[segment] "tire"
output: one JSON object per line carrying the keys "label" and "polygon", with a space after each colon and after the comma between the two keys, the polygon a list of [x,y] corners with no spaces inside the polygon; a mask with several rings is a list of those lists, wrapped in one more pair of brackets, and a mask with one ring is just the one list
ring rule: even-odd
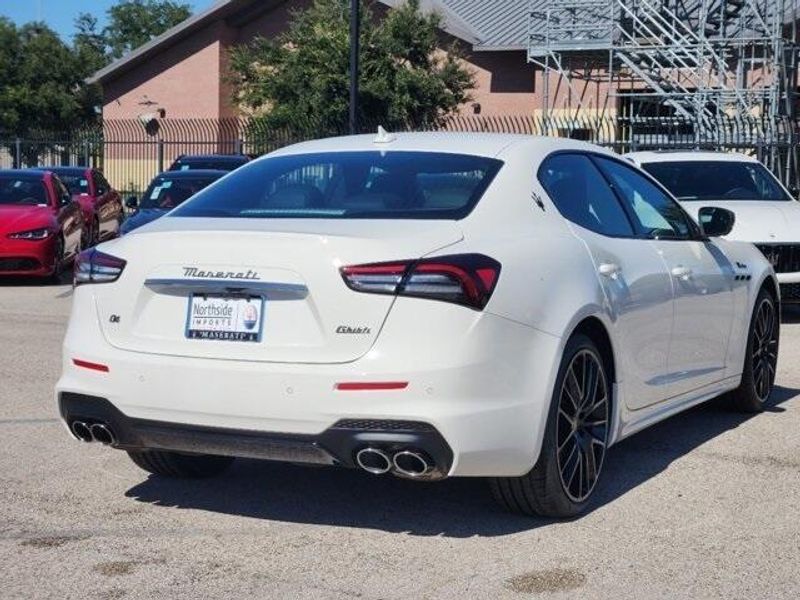
{"label": "tire", "polygon": [[56,242],[56,248],[54,254],[54,265],[53,270],[48,279],[49,283],[58,284],[61,282],[61,276],[63,271],[64,263],[65,243],[63,237],[59,236]]}
{"label": "tire", "polygon": [[128,451],[128,455],[135,464],[145,471],[158,475],[175,478],[203,478],[216,476],[227,470],[234,460],[233,457],[205,455],[191,455],[159,450],[144,450],[142,451]]}
{"label": "tire", "polygon": [[[492,478],[490,482],[492,493],[498,503],[507,510],[523,514],[557,518],[569,518],[577,515],[585,510],[602,472],[610,428],[611,406],[611,388],[609,376],[608,357],[604,357],[590,338],[577,333],[568,342],[564,351],[554,389],[539,458],[532,470],[520,477]],[[585,389],[593,390],[583,377],[595,373],[588,381],[596,381],[595,393],[584,393]],[[571,399],[579,395],[577,403]]]}
{"label": "tire", "polygon": [[94,218],[93,221],[92,230],[89,242],[89,246],[86,247],[95,247],[100,241],[100,226],[98,218]]}
{"label": "tire", "polygon": [[775,299],[770,292],[762,288],[757,297],[751,318],[748,334],[745,358],[740,386],[728,395],[732,408],[745,413],[757,413],[762,411],[773,387],[776,373],[779,341],[780,317]]}

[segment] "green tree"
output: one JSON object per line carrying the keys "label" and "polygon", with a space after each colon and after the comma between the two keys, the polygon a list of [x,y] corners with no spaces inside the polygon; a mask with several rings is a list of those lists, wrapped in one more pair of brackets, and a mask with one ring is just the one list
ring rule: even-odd
{"label": "green tree", "polygon": [[146,43],[157,36],[186,19],[191,15],[190,5],[168,0],[122,0],[110,8],[107,12],[109,23],[103,33],[110,57],[118,58]]}
{"label": "green tree", "polygon": [[13,95],[10,88],[17,83],[16,71],[20,56],[20,41],[17,29],[11,21],[5,18],[0,18],[0,129],[13,132],[19,117],[18,113],[11,101]]}
{"label": "green tree", "polygon": [[102,105],[102,90],[100,85],[96,83],[90,84],[86,80],[97,71],[108,64],[109,60],[106,48],[106,38],[98,28],[97,18],[88,13],[82,13],[74,20],[76,32],[73,37],[73,51],[77,64],[78,70],[83,82],[78,90],[79,102],[88,111]]}
{"label": "green tree", "polygon": [[18,28],[7,19],[0,19],[0,127],[8,131],[22,133],[35,129],[59,130],[66,124],[78,125],[90,114],[89,107],[81,104],[78,93],[83,83],[74,54],[55,32],[42,23],[30,23]]}
{"label": "green tree", "polygon": [[[294,13],[287,31],[273,40],[258,38],[231,51],[231,79],[235,92],[234,98],[243,110],[257,114],[255,125],[266,129],[315,127],[315,132],[328,134],[342,131],[347,121],[349,105],[349,0],[316,0],[307,10]],[[379,123],[388,128],[425,128],[439,125],[470,99],[469,93],[474,87],[473,75],[458,59],[456,47],[442,49],[438,46],[441,17],[435,13],[423,14],[419,8],[419,0],[410,0],[378,20],[365,5],[361,10],[361,42],[358,118],[365,128]]]}
{"label": "green tree", "polygon": [[[76,57],[71,48],[66,45],[55,32],[42,23],[31,23],[18,27],[6,19],[0,18],[0,130],[15,136],[33,137],[40,131],[58,132],[80,128],[95,118],[93,104],[83,95],[84,89],[83,80]],[[49,147],[47,141],[26,144],[23,153],[27,164],[34,162],[37,154]]]}
{"label": "green tree", "polygon": [[90,13],[80,13],[73,23],[76,31],[73,37],[73,49],[83,73],[88,76],[105,66],[109,61],[107,46],[107,39],[103,32],[98,29],[98,19]]}

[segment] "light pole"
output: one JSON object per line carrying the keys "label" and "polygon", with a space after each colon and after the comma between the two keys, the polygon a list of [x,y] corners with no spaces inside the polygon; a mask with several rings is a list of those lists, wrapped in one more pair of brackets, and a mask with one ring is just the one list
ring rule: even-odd
{"label": "light pole", "polygon": [[359,0],[350,0],[350,91],[349,114],[349,131],[351,135],[357,133],[357,111],[358,89],[359,61]]}

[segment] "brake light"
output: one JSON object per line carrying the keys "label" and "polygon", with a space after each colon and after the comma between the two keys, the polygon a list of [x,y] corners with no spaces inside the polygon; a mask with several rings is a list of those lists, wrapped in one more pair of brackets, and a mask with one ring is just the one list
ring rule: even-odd
{"label": "brake light", "polygon": [[83,368],[103,372],[109,372],[109,367],[106,365],[98,363],[95,363],[79,359],[73,358],[72,361],[74,365]]}
{"label": "brake light", "polygon": [[479,254],[460,254],[422,259],[415,261],[396,261],[344,267],[340,271],[346,284],[352,289],[360,292],[418,297],[451,302],[471,307],[480,310],[486,306],[496,285],[501,267],[500,263],[490,257]]}
{"label": "brake light", "polygon": [[90,283],[107,283],[115,281],[119,278],[126,264],[125,260],[106,254],[95,249],[89,249],[80,253],[75,261],[74,272],[74,285],[78,285]]}
{"label": "brake light", "polygon": [[346,391],[375,391],[398,390],[407,388],[408,382],[403,381],[403,382],[398,381],[396,382],[340,382],[335,385],[335,390]]}

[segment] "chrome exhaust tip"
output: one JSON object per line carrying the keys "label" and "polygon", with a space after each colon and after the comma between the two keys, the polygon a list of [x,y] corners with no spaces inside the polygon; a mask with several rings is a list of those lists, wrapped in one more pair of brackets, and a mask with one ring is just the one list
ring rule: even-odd
{"label": "chrome exhaust tip", "polygon": [[429,464],[429,460],[424,454],[414,451],[407,450],[398,452],[394,455],[392,460],[395,472],[403,476],[413,478],[422,477],[428,474],[433,470],[433,465]]}
{"label": "chrome exhaust tip", "polygon": [[94,440],[105,445],[113,445],[116,443],[116,439],[110,427],[101,423],[96,423],[90,426],[91,435]]}
{"label": "chrome exhaust tip", "polygon": [[89,443],[95,440],[94,439],[89,426],[85,422],[79,421],[73,421],[70,428],[74,436],[79,440],[83,442]]}
{"label": "chrome exhaust tip", "polygon": [[358,451],[356,455],[356,463],[362,469],[372,474],[379,475],[387,473],[392,468],[392,463],[388,455],[382,450],[375,448],[367,447]]}

